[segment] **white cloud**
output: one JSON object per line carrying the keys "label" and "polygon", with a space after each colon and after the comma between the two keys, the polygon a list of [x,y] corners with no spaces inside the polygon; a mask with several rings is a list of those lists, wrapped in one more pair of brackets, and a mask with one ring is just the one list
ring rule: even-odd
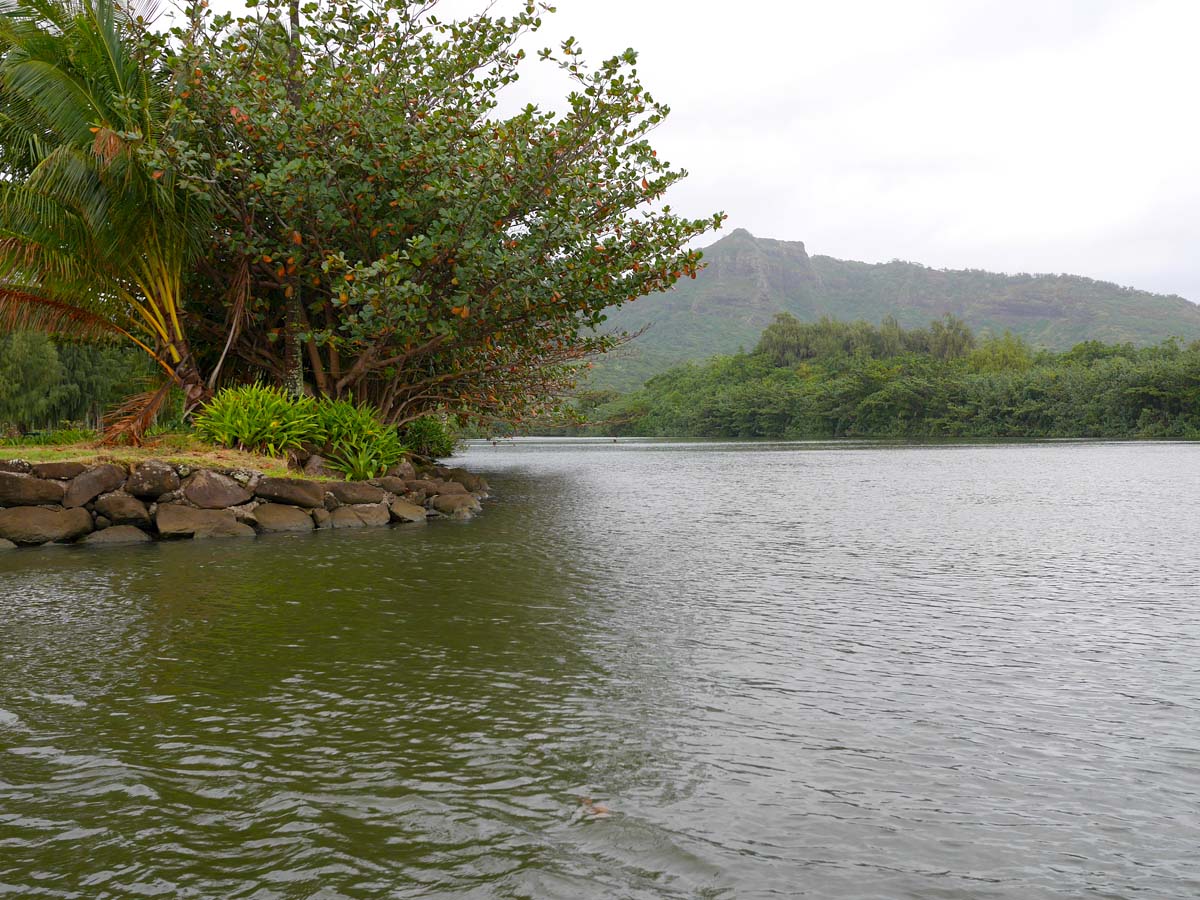
{"label": "white cloud", "polygon": [[674,198],[676,207],[697,215],[724,208],[731,222],[763,236],[806,241],[811,251],[872,261],[899,257],[939,265],[1030,271],[1071,271],[1200,299],[1200,269],[1193,248],[1200,244],[1200,180],[1194,159],[1200,131],[1193,114],[1195,85],[1200,84],[1200,58],[1191,46],[1200,30],[1200,5],[1188,0],[1122,3],[1009,0],[1005,2],[777,2],[746,0],[740,3],[561,0],[551,31],[577,33],[599,56],[632,45],[642,53],[642,73],[650,89],[672,104],[675,113],[657,137],[667,156],[693,173]]}
{"label": "white cloud", "polygon": [[[692,172],[670,200],[679,211],[702,216],[721,208],[730,214],[729,227],[745,226],[760,236],[805,241],[812,252],[871,261],[900,257],[938,266],[1024,271],[1068,271],[1200,299],[1200,178],[1195,159],[1200,136],[1194,101],[1200,66],[1193,42],[1200,31],[1200,4],[1192,0],[821,0],[716,2],[712,0],[557,0],[558,11],[533,43],[540,46],[574,33],[594,60],[634,46],[641,54],[639,69],[648,88],[674,109],[654,138],[664,157]],[[562,93],[561,83],[532,63],[521,92],[546,104]],[[479,10],[483,2],[449,0],[443,10]]]}

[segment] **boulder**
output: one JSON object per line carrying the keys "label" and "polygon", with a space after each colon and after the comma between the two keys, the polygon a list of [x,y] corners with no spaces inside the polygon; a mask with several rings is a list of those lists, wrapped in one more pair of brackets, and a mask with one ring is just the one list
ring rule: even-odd
{"label": "boulder", "polygon": [[32,467],[29,462],[19,459],[11,459],[7,460],[0,460],[0,472],[4,472],[20,474],[28,474],[32,472]]}
{"label": "boulder", "polygon": [[439,485],[436,493],[440,495],[455,494],[464,494],[469,493],[468,489],[461,483],[454,481],[441,481]]}
{"label": "boulder", "polygon": [[439,473],[444,480],[462,485],[469,493],[489,493],[490,487],[486,480],[481,476],[461,468],[440,468]]}
{"label": "boulder", "polygon": [[369,505],[356,505],[339,507],[331,513],[331,523],[333,528],[345,528],[387,525],[390,521],[390,514],[387,506],[382,504],[373,504]]}
{"label": "boulder", "polygon": [[325,477],[336,478],[342,475],[335,470],[331,469],[327,466],[327,460],[319,455],[313,453],[304,463],[302,470],[305,475],[312,477]]}
{"label": "boulder", "polygon": [[442,482],[429,479],[413,479],[406,482],[408,492],[423,492],[428,496],[432,496],[441,492]]}
{"label": "boulder", "polygon": [[47,462],[32,465],[32,471],[37,477],[62,480],[70,480],[83,473],[88,467],[80,462]]}
{"label": "boulder", "polygon": [[228,476],[209,470],[200,469],[188,477],[182,486],[183,494],[187,501],[199,508],[210,510],[221,510],[240,505],[252,499],[252,493]]}
{"label": "boulder", "polygon": [[364,523],[351,507],[340,507],[329,513],[330,517],[330,527],[335,529],[364,527]]}
{"label": "boulder", "polygon": [[366,504],[379,504],[384,498],[384,492],[382,488],[362,482],[331,482],[324,485],[326,492],[332,495],[341,505]]}
{"label": "boulder", "polygon": [[263,532],[308,532],[314,530],[314,521],[312,515],[307,511],[294,506],[272,503],[268,503],[258,506],[255,510],[255,516],[259,530]]}
{"label": "boulder", "polygon": [[73,540],[93,530],[92,516],[85,510],[80,508],[53,510],[36,507],[23,507],[0,510],[0,537],[19,544],[40,544],[52,542]]}
{"label": "boulder", "polygon": [[329,510],[322,508],[316,508],[311,511],[313,522],[317,529],[327,529],[332,527],[332,516]]}
{"label": "boulder", "polygon": [[261,501],[254,500],[245,504],[229,508],[229,511],[233,513],[237,521],[252,526],[257,525],[256,509],[262,505]]}
{"label": "boulder", "polygon": [[98,514],[115,524],[122,525],[134,525],[148,528],[150,524],[150,517],[145,503],[122,490],[101,495],[95,502],[95,507]]}
{"label": "boulder", "polygon": [[94,528],[97,530],[102,530],[110,527],[112,523],[109,519],[102,515],[96,515],[94,518]]}
{"label": "boulder", "polygon": [[17,549],[17,544],[13,543],[13,542],[6,539],[0,539],[0,552]]}
{"label": "boulder", "polygon": [[0,472],[0,506],[6,507],[35,506],[41,504],[62,504],[65,492],[64,486],[58,482],[40,479],[30,475],[5,472]]}
{"label": "boulder", "polygon": [[116,525],[101,531],[93,532],[82,539],[81,543],[90,545],[95,544],[101,544],[105,545],[143,543],[151,542],[152,538],[145,532],[132,525]]}
{"label": "boulder", "polygon": [[158,460],[147,460],[136,465],[132,470],[125,486],[125,490],[134,496],[144,500],[153,500],[161,496],[178,490],[180,486],[180,478],[171,465]]}
{"label": "boulder", "polygon": [[409,460],[403,460],[387,470],[386,475],[392,477],[404,480],[411,480],[417,477],[415,469]]}
{"label": "boulder", "polygon": [[197,532],[192,536],[196,539],[217,538],[246,537],[254,537],[258,534],[254,528],[246,524],[235,522],[232,526],[218,528],[208,531]]}
{"label": "boulder", "polygon": [[263,478],[258,484],[255,491],[258,496],[266,500],[308,508],[318,508],[324,505],[325,484],[298,479],[280,478]]}
{"label": "boulder", "polygon": [[402,495],[408,491],[406,480],[395,476],[384,476],[371,482],[381,487],[384,490],[395,495]]}
{"label": "boulder", "polygon": [[154,517],[160,534],[166,537],[216,537],[253,536],[256,532],[249,526],[238,522],[232,512],[227,509],[197,509],[176,504],[163,504],[158,506]]}
{"label": "boulder", "polygon": [[362,504],[346,507],[354,510],[363,521],[365,525],[376,527],[388,525],[391,521],[389,505],[383,503],[375,504]]}
{"label": "boulder", "polygon": [[103,493],[113,491],[122,486],[128,475],[123,467],[112,464],[103,464],[89,469],[73,478],[68,487],[62,504],[69,508],[83,506]]}
{"label": "boulder", "polygon": [[478,500],[470,494],[466,493],[442,494],[432,498],[429,505],[437,511],[445,515],[452,515],[460,509],[468,509],[473,512],[478,511],[482,508]]}
{"label": "boulder", "polygon": [[395,521],[410,523],[425,522],[427,517],[427,511],[422,507],[402,499],[394,499],[390,505],[390,517]]}

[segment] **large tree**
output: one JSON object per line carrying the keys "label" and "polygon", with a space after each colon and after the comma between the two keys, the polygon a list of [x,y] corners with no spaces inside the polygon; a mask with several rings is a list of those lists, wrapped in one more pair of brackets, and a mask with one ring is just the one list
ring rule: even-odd
{"label": "large tree", "polygon": [[207,129],[217,224],[194,289],[212,367],[235,379],[262,374],[325,395],[370,400],[391,421],[404,422],[431,410],[447,409],[473,416],[520,419],[570,382],[582,360],[617,340],[598,331],[607,308],[668,287],[681,276],[694,274],[700,257],[687,243],[721,220],[680,218],[658,201],[684,173],[659,159],[646,137],[669,111],[639,83],[632,50],[589,68],[573,39],[541,54],[540,64],[558,68],[573,86],[558,111],[530,106],[504,114],[500,104],[526,62],[520,43],[540,26],[541,7],[525,3],[510,18],[484,14],[443,23],[428,0],[327,0],[304,7],[268,0],[243,17],[211,16],[201,5],[192,9],[191,29],[178,35],[190,80],[185,94]]}
{"label": "large tree", "polygon": [[0,5],[0,324],[80,337],[117,337],[137,344],[194,403],[203,399],[205,388],[188,340],[184,303],[185,283],[195,254],[210,234],[208,188],[201,164],[183,137],[192,124],[174,87],[174,73],[158,64],[166,51],[164,38],[149,31],[136,6],[120,6],[113,0],[12,0]]}

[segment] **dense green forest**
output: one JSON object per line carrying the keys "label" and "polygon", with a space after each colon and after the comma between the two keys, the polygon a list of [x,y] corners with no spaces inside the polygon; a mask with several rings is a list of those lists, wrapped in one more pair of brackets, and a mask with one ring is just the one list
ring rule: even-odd
{"label": "dense green forest", "polygon": [[71,424],[95,430],[106,412],[125,397],[137,391],[153,373],[143,353],[122,347],[61,341],[57,343],[42,333],[29,331],[0,334],[0,435],[31,432]]}
{"label": "dense green forest", "polygon": [[1200,342],[1185,346],[1175,339],[1148,348],[1088,341],[1062,352],[1035,351],[1025,339],[1009,333],[980,340],[963,321],[949,315],[923,328],[906,328],[892,318],[877,326],[864,322],[803,322],[781,313],[763,333],[754,351],[678,366],[650,380],[642,390],[623,396],[598,391],[581,396],[581,411],[604,433],[621,435],[798,438],[855,437],[1179,437],[1200,438]]}
{"label": "dense green forest", "polygon": [[999,274],[980,270],[943,270],[903,261],[870,264],[808,254],[802,242],[763,239],[739,228],[704,250],[704,267],[694,280],[684,279],[671,290],[620,308],[610,313],[608,326],[632,332],[648,326],[646,332],[628,347],[598,362],[590,386],[628,391],[675,364],[751,347],[775,314],[786,311],[805,323],[825,318],[879,322],[892,315],[904,326],[917,327],[948,312],[966,321],[980,337],[1012,331],[1035,347],[1061,351],[1088,340],[1149,347],[1175,335],[1185,341],[1200,340],[1200,307],[1180,297],[1155,294],[1074,275]]}

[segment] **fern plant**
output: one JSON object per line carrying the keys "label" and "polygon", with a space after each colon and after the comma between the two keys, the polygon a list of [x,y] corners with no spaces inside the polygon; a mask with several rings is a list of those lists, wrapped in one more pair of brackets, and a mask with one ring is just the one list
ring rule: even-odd
{"label": "fern plant", "polygon": [[366,480],[380,475],[403,458],[407,450],[396,427],[381,422],[376,410],[368,405],[357,405],[348,401],[291,396],[280,388],[256,383],[222,390],[203,409],[194,422],[195,433],[208,443],[280,456],[291,450],[305,448],[318,449],[329,467],[352,480]]}
{"label": "fern plant", "polygon": [[381,475],[405,455],[406,449],[395,426],[380,423],[377,411],[368,405],[358,405],[342,400],[323,400],[316,405],[325,439],[324,455],[329,467],[341,473],[351,480],[364,480]]}
{"label": "fern plant", "polygon": [[308,397],[292,397],[280,388],[257,383],[222,390],[203,409],[194,422],[195,431],[202,439],[217,445],[258,452],[277,457],[306,445],[318,446],[324,443],[325,437],[316,402]]}

